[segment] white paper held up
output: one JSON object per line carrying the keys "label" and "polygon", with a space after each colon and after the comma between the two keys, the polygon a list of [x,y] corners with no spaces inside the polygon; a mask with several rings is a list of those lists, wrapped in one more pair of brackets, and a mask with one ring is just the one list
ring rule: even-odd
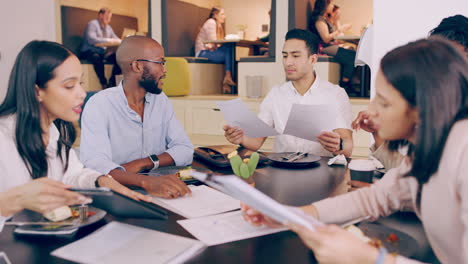
{"label": "white paper held up", "polygon": [[249,110],[245,103],[240,99],[233,99],[235,100],[223,101],[218,101],[217,104],[223,114],[225,121],[231,126],[236,126],[242,129],[246,136],[255,138],[262,137],[275,136],[280,134],[276,130],[268,125],[258,118],[256,114]]}
{"label": "white paper held up", "polygon": [[105,264],[110,263],[116,264],[125,263],[183,263],[206,247],[204,244],[196,240],[139,227],[118,222],[111,222],[93,233],[77,241],[60,248],[52,252],[51,255],[72,261],[82,263],[101,263]]}
{"label": "white paper held up", "polygon": [[332,105],[315,105],[293,104],[283,134],[286,134],[317,142],[317,136],[323,131],[331,131],[337,128],[337,118],[339,118],[337,111]]}

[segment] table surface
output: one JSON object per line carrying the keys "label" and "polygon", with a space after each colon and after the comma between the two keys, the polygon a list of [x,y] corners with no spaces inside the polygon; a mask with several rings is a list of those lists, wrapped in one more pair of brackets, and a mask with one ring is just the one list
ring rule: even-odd
{"label": "table surface", "polygon": [[360,38],[360,36],[348,35],[343,35],[339,36],[336,36],[335,39],[338,40],[359,40]]}
{"label": "table surface", "polygon": [[102,42],[104,43],[99,43],[95,44],[95,46],[100,47],[116,47],[120,45],[120,43],[118,42]]}
{"label": "table surface", "polygon": [[[268,166],[261,167],[255,172],[254,179],[256,188],[283,204],[296,206],[305,205],[324,198],[337,195],[348,191],[348,185],[349,175],[344,167],[340,166],[331,167],[326,164],[327,158],[323,158],[315,167],[299,169],[285,169]],[[13,263],[70,263],[67,261],[51,256],[50,252],[60,247],[84,237],[110,221],[118,221],[151,229],[192,238],[194,237],[175,222],[185,218],[168,211],[168,220],[120,218],[108,214],[104,219],[92,225],[82,228],[73,237],[55,237],[25,236],[13,235],[13,226],[6,226],[0,234],[0,251],[4,251]],[[307,249],[298,237],[293,232],[285,231],[278,233],[209,247],[200,254],[191,259],[188,263],[286,263],[316,263],[311,251]],[[211,169],[216,172],[223,174],[230,174],[230,170],[216,169]],[[193,167],[205,166],[195,161]]]}
{"label": "table surface", "polygon": [[213,43],[217,44],[234,43],[238,46],[261,46],[268,47],[268,43],[257,40],[253,40],[235,39],[231,39],[229,40],[224,39],[220,40],[207,40],[202,42],[205,43]]}

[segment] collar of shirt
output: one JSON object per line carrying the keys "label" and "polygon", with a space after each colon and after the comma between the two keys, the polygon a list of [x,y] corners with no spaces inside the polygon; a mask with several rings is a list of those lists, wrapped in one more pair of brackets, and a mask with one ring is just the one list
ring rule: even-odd
{"label": "collar of shirt", "polygon": [[[123,87],[123,81],[121,81],[117,87],[118,93],[118,97],[119,101],[121,104],[126,106],[127,110],[132,116],[137,115],[141,122],[141,117],[132,109],[130,107],[128,103],[128,100],[125,94]],[[151,103],[152,96],[157,96],[150,93],[146,92],[145,97],[145,107],[146,109],[146,105]]]}
{"label": "collar of shirt", "polygon": [[58,142],[60,135],[60,134],[55,124],[55,123],[52,122],[49,128],[49,142],[47,146],[46,147],[46,154],[50,156],[55,156],[57,152]]}
{"label": "collar of shirt", "polygon": [[[319,76],[315,73],[315,79],[311,86],[303,96],[306,96],[311,95],[316,92],[319,88],[320,80]],[[301,96],[299,92],[297,91],[292,82],[293,81],[288,81],[287,84],[287,89],[291,95],[296,96]]]}

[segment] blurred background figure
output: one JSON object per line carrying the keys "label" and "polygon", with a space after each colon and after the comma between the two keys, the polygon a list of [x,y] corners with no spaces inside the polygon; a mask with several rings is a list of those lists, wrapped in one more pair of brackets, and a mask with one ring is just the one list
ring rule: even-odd
{"label": "blurred background figure", "polygon": [[[344,24],[342,25],[340,20],[341,18],[341,12],[340,7],[335,4],[334,3],[332,10],[328,10],[328,11],[325,17],[328,22],[329,23],[330,23],[333,29],[332,31],[339,30],[337,31],[342,32],[338,35],[344,35],[344,32],[347,32],[353,26],[350,24]],[[355,44],[343,41],[336,41],[336,42],[340,47],[348,49],[356,50],[356,46]]]}
{"label": "blurred background figure", "polygon": [[202,26],[196,37],[195,50],[196,57],[203,57],[215,63],[224,63],[226,71],[223,81],[223,93],[231,94],[232,87],[237,85],[232,79],[234,67],[234,62],[232,56],[233,50],[226,45],[220,45],[212,43],[204,43],[204,41],[224,39],[225,35],[223,25],[225,21],[225,16],[224,9],[220,7],[213,7],[208,18]]}
{"label": "blurred background figure", "polygon": [[312,22],[310,26],[311,31],[320,37],[321,41],[319,52],[334,57],[335,60],[341,64],[342,69],[341,73],[340,86],[346,89],[350,86],[350,82],[354,69],[354,63],[356,52],[352,50],[345,49],[339,46],[335,39],[338,36],[343,33],[343,31],[349,30],[349,25],[345,27],[335,29],[332,24],[327,18],[327,13],[332,13],[334,6],[332,0],[316,0],[312,12]]}
{"label": "blurred background figure", "polygon": [[457,15],[445,18],[444,18],[438,26],[429,32],[430,35],[438,35],[446,38],[452,42],[458,48],[468,56],[468,18],[462,15]]}
{"label": "blurred background figure", "polygon": [[[109,49],[105,46],[100,46],[96,44],[104,45],[107,43],[114,46],[120,44],[121,40],[114,32],[109,23],[110,23],[112,16],[111,10],[107,8],[101,8],[98,13],[98,18],[90,21],[87,26],[84,34],[83,41],[80,51],[80,59],[89,60],[93,65],[94,69],[103,88],[111,87],[116,85],[115,79],[115,75],[120,74],[120,69],[116,62],[115,49]],[[111,77],[108,84],[104,71],[104,66],[105,62],[113,64],[113,68]]]}

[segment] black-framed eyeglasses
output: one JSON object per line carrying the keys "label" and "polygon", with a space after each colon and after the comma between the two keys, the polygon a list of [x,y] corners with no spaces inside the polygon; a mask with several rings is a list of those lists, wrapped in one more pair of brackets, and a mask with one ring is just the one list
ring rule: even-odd
{"label": "black-framed eyeglasses", "polygon": [[163,66],[164,68],[166,65],[166,61],[164,60],[159,61],[144,59],[138,59],[134,61],[139,61],[150,62],[159,64]]}

